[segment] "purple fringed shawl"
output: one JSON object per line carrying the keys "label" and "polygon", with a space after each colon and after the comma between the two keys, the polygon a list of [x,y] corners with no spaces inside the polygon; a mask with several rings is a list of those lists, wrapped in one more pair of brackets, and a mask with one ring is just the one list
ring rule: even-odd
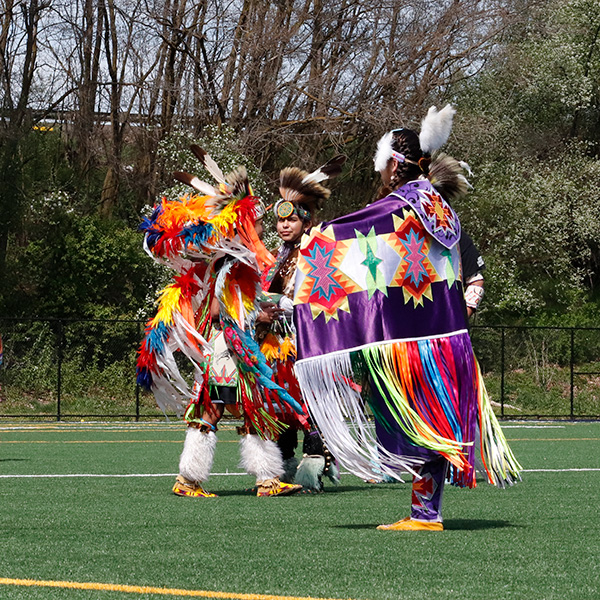
{"label": "purple fringed shawl", "polygon": [[[458,243],[460,228],[456,214],[425,179],[408,184],[395,193],[361,210],[314,228],[309,237],[304,237],[296,276],[295,317],[298,324],[298,352],[301,359],[393,340],[416,339],[453,334],[467,329],[462,289]],[[429,213],[435,216],[437,238],[443,239],[445,246],[430,234],[421,217],[426,209],[414,210],[415,189],[430,201]],[[412,192],[413,204],[399,198],[405,190]]]}
{"label": "purple fringed shawl", "polygon": [[[393,194],[361,210],[317,227],[303,240],[296,278],[295,317],[298,334],[298,359],[296,370],[303,394],[332,452],[353,472],[361,477],[412,468],[440,454],[451,460],[460,485],[474,485],[473,449],[477,420],[477,370],[467,330],[467,319],[464,306],[459,248],[460,226],[457,215],[426,179],[408,183]],[[366,366],[372,391],[367,398],[361,397],[361,383],[353,368],[357,352]],[[365,401],[375,417],[376,431],[363,419]]]}

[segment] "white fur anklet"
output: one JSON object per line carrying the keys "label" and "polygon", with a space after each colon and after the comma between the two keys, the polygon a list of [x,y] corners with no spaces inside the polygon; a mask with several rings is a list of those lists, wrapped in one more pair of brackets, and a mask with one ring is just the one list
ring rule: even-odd
{"label": "white fur anklet", "polygon": [[179,469],[179,473],[188,480],[197,483],[199,483],[207,480],[212,469],[217,438],[213,431],[206,433],[195,427],[188,427],[182,453],[180,457]]}
{"label": "white fur anklet", "polygon": [[240,448],[241,460],[240,465],[247,473],[255,476],[257,481],[261,481],[281,476],[284,472],[283,462],[280,449],[275,442],[267,439],[262,439],[257,435],[253,434],[243,435],[240,441]]}

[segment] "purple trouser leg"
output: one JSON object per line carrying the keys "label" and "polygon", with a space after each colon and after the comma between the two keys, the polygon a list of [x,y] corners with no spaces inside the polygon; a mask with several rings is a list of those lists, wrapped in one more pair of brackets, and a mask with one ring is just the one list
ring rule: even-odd
{"label": "purple trouser leg", "polygon": [[415,471],[420,474],[420,478],[413,476],[411,508],[411,518],[417,520],[442,522],[441,507],[443,490],[445,481],[448,463],[445,458],[440,458],[427,462]]}

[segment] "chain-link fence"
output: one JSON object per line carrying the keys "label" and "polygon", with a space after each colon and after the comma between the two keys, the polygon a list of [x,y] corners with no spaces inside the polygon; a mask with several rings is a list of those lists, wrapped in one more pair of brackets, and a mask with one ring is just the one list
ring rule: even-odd
{"label": "chain-link fence", "polygon": [[[134,380],[137,352],[143,333],[143,322],[132,320],[61,320],[37,319],[23,320],[0,318],[0,332],[3,343],[3,363],[0,367],[0,418],[27,418],[48,420],[99,419],[144,420],[164,417],[150,394],[141,390]],[[521,418],[600,418],[600,328],[586,328],[475,326],[472,331],[473,342],[490,395],[500,417]]]}
{"label": "chain-link fence", "polygon": [[473,344],[485,378],[487,388],[493,401],[498,404],[498,412],[501,416],[580,419],[600,417],[600,328],[533,327],[483,326],[473,328],[472,334]]}
{"label": "chain-link fence", "polygon": [[48,320],[40,319],[22,320],[0,319],[0,331],[3,343],[3,363],[0,369],[0,417],[52,418],[57,420],[92,418],[148,419],[162,416],[152,396],[137,386],[135,379],[135,367],[138,347],[143,335],[143,322],[131,320]]}

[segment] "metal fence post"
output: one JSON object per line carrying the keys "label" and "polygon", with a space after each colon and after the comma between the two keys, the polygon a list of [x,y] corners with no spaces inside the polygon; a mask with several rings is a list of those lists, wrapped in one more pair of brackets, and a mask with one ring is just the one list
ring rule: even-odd
{"label": "metal fence post", "polygon": [[[135,421],[138,422],[140,418],[140,387],[136,376],[136,384],[135,382],[136,388],[135,394],[136,404],[136,412]],[[137,340],[141,340],[141,324],[139,321],[137,324]]]}
{"label": "metal fence post", "polygon": [[505,329],[503,326],[501,329],[501,391],[500,395],[501,411],[501,416],[504,417],[505,383]]}
{"label": "metal fence post", "polygon": [[63,350],[64,336],[63,325],[63,321],[59,319],[58,324],[58,337],[57,376],[57,421],[61,421],[61,402],[62,380],[62,370]]}
{"label": "metal fence post", "polygon": [[570,418],[573,419],[574,417],[574,365],[575,361],[574,352],[575,347],[574,343],[574,339],[575,329],[571,327],[570,332]]}

